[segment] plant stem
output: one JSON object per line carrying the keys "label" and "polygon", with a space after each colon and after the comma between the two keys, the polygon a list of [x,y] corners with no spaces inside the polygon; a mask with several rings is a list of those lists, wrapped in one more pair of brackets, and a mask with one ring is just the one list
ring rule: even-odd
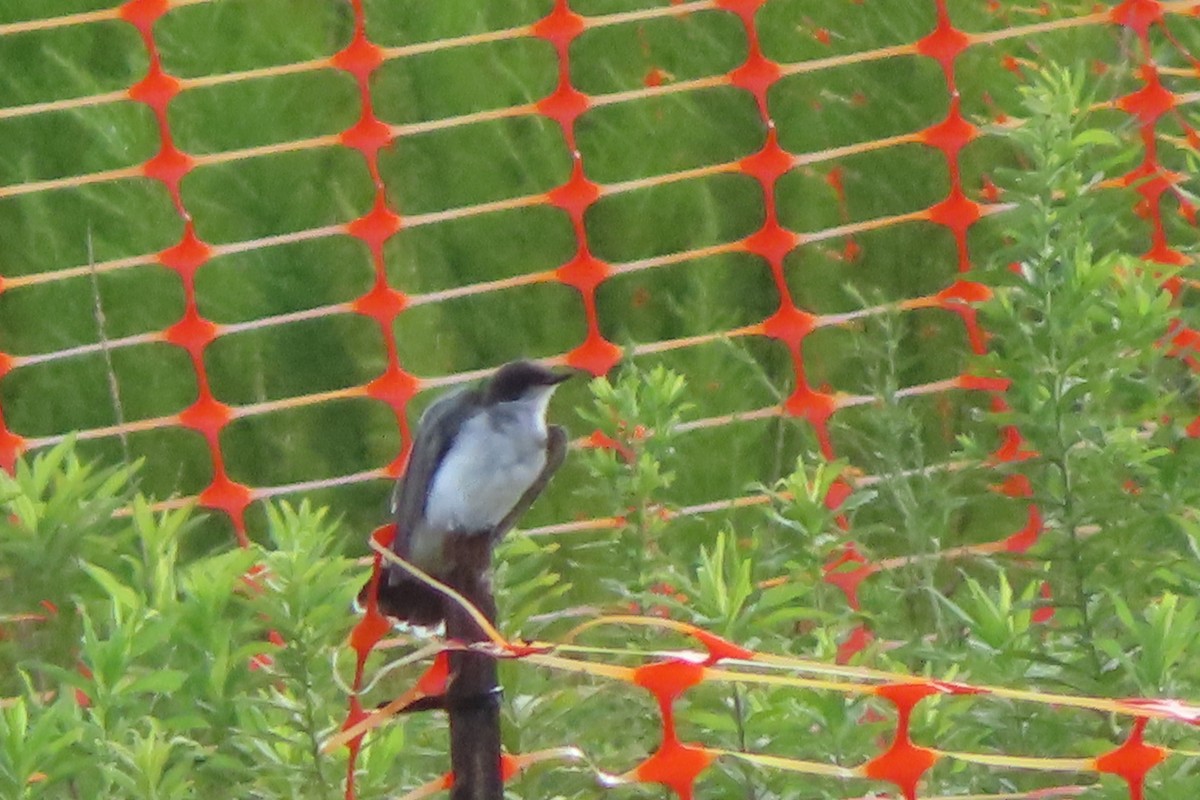
{"label": "plant stem", "polygon": [[[735,683],[732,687],[733,708],[738,740],[738,747],[741,752],[747,752],[747,748],[743,702],[739,686]],[[758,800],[753,780],[748,776],[746,783],[746,800]]]}
{"label": "plant stem", "polygon": [[1063,496],[1061,502],[1062,523],[1069,537],[1069,555],[1075,584],[1076,600],[1079,607],[1081,635],[1094,671],[1094,677],[1098,679],[1101,671],[1101,663],[1094,641],[1094,631],[1088,605],[1081,541],[1077,532],[1080,526],[1074,497],[1075,483],[1068,452],[1070,446],[1066,440],[1062,402],[1064,391],[1062,375],[1058,368],[1057,342],[1051,352],[1051,366],[1054,371],[1053,392],[1054,425],[1057,451],[1050,462],[1059,470],[1063,483]]}
{"label": "plant stem", "polygon": [[[313,700],[313,691],[308,670],[304,669],[302,685],[304,697],[304,719],[305,729],[309,742],[309,752],[313,761],[317,784],[323,790],[330,785],[326,780],[323,768],[323,757],[321,751],[321,743],[317,727],[315,710]],[[307,660],[300,663],[308,664]]]}

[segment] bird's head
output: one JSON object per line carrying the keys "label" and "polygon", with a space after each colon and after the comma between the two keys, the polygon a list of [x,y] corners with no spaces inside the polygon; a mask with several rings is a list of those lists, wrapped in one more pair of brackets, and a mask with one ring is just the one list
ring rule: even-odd
{"label": "bird's head", "polygon": [[484,403],[491,404],[540,399],[548,399],[557,385],[573,375],[569,372],[556,372],[532,361],[521,360],[508,363],[501,367],[489,380],[484,391]]}

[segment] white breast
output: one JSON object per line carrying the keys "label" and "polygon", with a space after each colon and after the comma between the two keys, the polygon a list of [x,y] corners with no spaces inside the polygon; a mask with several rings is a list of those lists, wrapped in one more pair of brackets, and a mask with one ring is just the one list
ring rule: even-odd
{"label": "white breast", "polygon": [[544,404],[512,403],[498,406],[472,417],[463,426],[437,472],[428,492],[425,510],[425,525],[432,530],[478,532],[490,530],[507,515],[541,472],[545,464],[546,429],[543,416]]}

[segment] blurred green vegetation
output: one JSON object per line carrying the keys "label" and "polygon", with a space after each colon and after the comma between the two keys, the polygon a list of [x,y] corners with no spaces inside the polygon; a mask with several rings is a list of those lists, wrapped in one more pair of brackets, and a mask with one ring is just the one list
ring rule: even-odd
{"label": "blurred green vegetation", "polygon": [[[559,126],[538,114],[517,116],[404,135],[379,155],[389,203],[404,216],[546,192],[568,179],[571,161]],[[204,242],[221,245],[350,221],[370,208],[374,188],[361,155],[337,146],[197,166],[182,181],[183,202]],[[183,226],[162,185],[137,178],[0,198],[0,275],[10,278],[155,253],[178,242]],[[144,343],[16,368],[0,380],[0,403],[7,426],[20,436],[37,437],[178,413],[196,398],[197,380],[184,351],[163,343]],[[750,95],[730,86],[602,104],[581,114],[575,130],[587,177],[603,184],[735,161],[759,150],[767,132]],[[920,130],[943,119],[951,100],[940,67],[928,57],[894,56],[785,75],[769,91],[769,110],[783,148],[800,155]],[[486,368],[520,356],[560,356],[582,342],[586,327],[579,294],[562,284],[543,283],[413,306],[398,315],[393,330],[402,367],[421,377]],[[170,9],[153,28],[164,69],[183,80],[328,58],[353,37],[353,9],[342,0],[220,0]],[[779,290],[764,260],[736,252],[613,275],[596,292],[600,330],[623,348],[759,323],[779,306]],[[203,353],[214,397],[235,406],[364,384],[385,365],[384,333],[365,317],[343,314],[222,334]],[[19,357],[161,331],[179,319],[185,303],[179,275],[148,265],[0,291],[0,351]],[[168,120],[175,145],[196,156],[338,133],[357,120],[361,98],[349,74],[329,68],[186,89],[170,103]],[[559,77],[555,49],[545,40],[525,37],[449,47],[386,61],[370,76],[375,115],[390,124],[410,124],[536,102],[553,90]],[[413,295],[553,269],[568,261],[578,245],[565,212],[541,205],[401,228],[384,246],[389,285]],[[221,446],[231,476],[254,487],[333,477],[387,465],[401,448],[397,420],[377,401],[359,399],[240,418],[222,431]],[[745,174],[720,174],[601,196],[586,212],[587,244],[597,257],[619,263],[735,241],[754,232],[765,219],[761,187]],[[205,319],[229,324],[354,300],[374,283],[370,254],[358,239],[334,236],[215,255],[195,273],[196,303]],[[815,313],[836,313],[938,291],[956,278],[957,256],[950,232],[928,223],[908,223],[854,236],[857,256],[845,258],[845,238],[802,245],[786,258],[783,278],[795,303]],[[585,29],[570,45],[570,79],[577,90],[598,95],[725,74],[745,59],[748,38],[736,15],[712,9]],[[779,220],[799,233],[921,209],[943,198],[951,185],[946,160],[933,148],[910,144],[808,164],[784,175],[775,188]],[[158,149],[157,122],[142,104],[118,101],[74,110],[0,118],[0,187],[141,164]],[[0,63],[22,65],[0,76],[2,108],[123,90],[144,75],[148,57],[133,27],[114,20],[0,36]],[[1017,89],[1026,78],[1007,58],[1109,65],[1097,79],[1108,97],[1136,87],[1127,42],[1115,28],[1091,25],[969,46],[954,64],[963,109],[978,126],[1018,111]],[[790,64],[912,43],[937,26],[935,4],[811,3],[769,0],[756,16],[765,55]],[[777,404],[794,389],[795,365],[783,344],[765,338],[700,344],[636,358],[643,369],[663,363],[686,377],[698,419]],[[680,504],[732,497],[779,476],[812,433],[789,422],[762,421],[688,433],[678,447],[693,459],[670,490]],[[491,3],[364,2],[367,35],[383,48],[530,26],[551,11],[551,0]],[[198,433],[169,427],[78,444],[84,455],[147,460],[140,487],[157,497],[196,494],[212,479],[211,459]],[[922,310],[903,314],[904,386],[961,373],[968,352],[960,320],[944,311]],[[811,385],[855,394],[871,390],[858,345],[871,329],[857,324],[814,332],[803,343],[804,368]],[[970,429],[981,398],[958,393],[906,400],[938,453]],[[319,493],[362,537],[383,520],[387,481]],[[1012,148],[987,130],[960,155],[964,189],[976,198],[999,166],[1020,163]],[[1020,0],[989,10],[982,4],[951,4],[953,24],[972,33],[998,30],[1044,16],[1042,4]],[[617,511],[579,498],[576,479],[559,479],[525,522],[534,525]],[[107,7],[103,2],[16,0],[0,11],[0,24]],[[839,454],[868,469],[871,455],[844,433],[871,416],[869,407],[840,411],[833,439]],[[567,386],[551,412],[577,436],[589,432],[577,411],[585,390]],[[1111,201],[1114,223],[1135,251],[1147,234],[1124,197]],[[592,16],[667,5],[665,1],[578,0],[572,10]],[[217,517],[192,534],[197,550],[228,542],[229,526]],[[1001,244],[990,219],[969,231],[976,261]],[[1050,18],[1087,12],[1090,3],[1055,3]],[[262,510],[247,514],[254,535],[261,533]],[[828,179],[837,170],[844,196]]]}

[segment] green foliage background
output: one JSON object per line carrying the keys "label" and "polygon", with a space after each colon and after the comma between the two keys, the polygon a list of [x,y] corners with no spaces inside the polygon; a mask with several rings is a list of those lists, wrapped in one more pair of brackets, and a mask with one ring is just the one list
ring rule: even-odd
{"label": "green foliage background", "polygon": [[[390,203],[405,216],[549,190],[567,179],[570,161],[556,124],[533,115],[402,136],[380,158]],[[183,198],[203,241],[216,245],[350,220],[369,209],[372,188],[361,158],[349,149],[333,147],[197,167],[183,181]],[[158,251],[178,241],[182,226],[161,184],[134,179],[0,199],[3,275],[16,276]],[[600,183],[633,179],[744,157],[760,148],[766,133],[748,94],[722,87],[594,107],[577,121],[578,142],[588,176]],[[944,118],[949,100],[939,68],[930,58],[901,57],[786,76],[772,88],[769,107],[783,147],[801,154],[920,129]],[[584,331],[580,297],[566,285],[545,284],[414,307],[398,316],[395,330],[403,368],[423,377],[487,367],[521,355],[554,356],[579,345]],[[331,56],[352,34],[350,6],[342,0],[222,0],[172,9],[154,27],[165,70],[183,79]],[[764,320],[778,305],[778,294],[761,259],[726,255],[610,277],[598,296],[601,332],[623,346],[728,329]],[[238,405],[363,384],[384,368],[384,348],[375,323],[351,313],[221,336],[204,353],[216,399]],[[350,75],[330,69],[186,90],[172,102],[168,118],[178,147],[194,156],[340,132],[357,119],[358,98]],[[395,420],[377,402],[361,398],[238,419],[221,433],[231,477],[255,487],[338,476],[386,464],[401,447]],[[0,293],[0,342],[10,355],[29,355],[98,342],[97,293],[109,338],[161,330],[183,314],[179,277],[161,267],[136,268],[44,284]],[[371,78],[376,114],[399,125],[537,100],[553,89],[557,66],[549,42],[523,39],[418,54],[386,62]],[[385,245],[390,284],[418,293],[558,267],[575,246],[567,216],[554,208],[534,208],[404,229]],[[763,222],[761,191],[746,175],[715,175],[602,198],[587,212],[588,242],[597,257],[621,262],[736,240]],[[196,275],[199,311],[216,323],[232,323],[354,299],[370,287],[373,275],[366,247],[347,236],[214,257]],[[859,236],[860,258],[844,262],[839,241],[799,247],[785,264],[789,288],[800,307],[825,314],[938,290],[954,279],[953,237],[939,227],[918,222]],[[572,84],[589,94],[638,89],[653,68],[678,81],[724,73],[747,53],[742,25],[726,11],[702,10],[675,17],[587,30],[571,46]],[[781,222],[803,232],[923,208],[949,191],[944,159],[934,149],[906,145],[794,170],[779,182]],[[0,121],[0,186],[138,164],[154,154],[158,137],[148,108],[126,101]],[[1,37],[3,62],[24,65],[0,78],[0,104],[9,107],[123,89],[142,77],[147,55],[130,25],[113,21]],[[936,26],[935,3],[809,5],[773,0],[757,16],[764,53],[786,64],[916,41]],[[32,438],[111,424],[118,418],[102,353],[15,369],[0,381],[0,406],[12,431]],[[1133,86],[1117,31],[1098,25],[970,48],[955,66],[966,113],[981,122],[1014,109],[1020,76],[1003,68],[1003,56],[1111,61],[1106,84],[1115,95]],[[781,343],[753,339],[743,361],[719,342],[639,359],[646,366],[662,362],[687,375],[700,417],[769,406],[792,389],[792,363]],[[672,498],[683,504],[737,495],[752,481],[777,479],[803,438],[795,425],[771,421],[695,433],[680,444],[696,456],[720,446],[726,465],[683,473]],[[552,6],[543,0],[500,4],[367,2],[367,34],[380,46],[400,46],[537,22]],[[162,342],[115,349],[111,360],[124,420],[176,413],[193,402],[198,388],[184,352]],[[211,465],[199,433],[171,428],[129,435],[128,457],[149,460],[139,480],[156,497],[196,494],[211,480]],[[952,314],[930,309],[905,315],[906,385],[958,374],[964,364],[962,325]],[[830,327],[805,339],[804,354],[811,383],[848,391],[869,390],[855,347],[862,329]],[[388,487],[381,481],[317,493],[359,529],[376,526]],[[1014,158],[1006,145],[986,135],[963,151],[964,186],[977,195],[981,175]],[[967,31],[1005,28],[1038,4],[1013,2],[996,15],[980,4],[953,4],[953,23]],[[531,524],[613,511],[581,504],[563,480],[534,512]],[[79,2],[7,3],[1,23],[84,10]],[[582,389],[567,388],[556,412],[578,434]],[[111,460],[127,457],[116,439],[82,442],[83,452]],[[654,3],[591,2],[572,6],[582,14],[616,13]],[[984,220],[970,231],[976,253],[985,254],[995,241],[994,226]],[[847,190],[844,217],[824,176],[836,165]],[[223,543],[228,534],[208,527],[199,546]],[[1064,3],[1053,14],[1077,14],[1083,5]],[[254,508],[250,528],[262,532],[261,509]]]}
{"label": "green foliage background", "polygon": [[[840,464],[820,464],[806,424],[770,418],[649,438],[631,467],[599,451],[574,456],[524,524],[627,514],[620,530],[508,541],[499,578],[508,630],[553,638],[587,615],[635,608],[692,620],[750,647],[832,660],[846,634],[866,622],[880,640],[861,660],[914,673],[1112,696],[1197,696],[1194,445],[1179,434],[1195,398],[1190,378],[1152,348],[1173,319],[1190,323],[1190,295],[1173,307],[1130,259],[1150,243],[1131,191],[1096,190],[1093,178],[1129,170],[1138,130],[1112,109],[1079,116],[1092,97],[1061,82],[1041,109],[1021,104],[1032,61],[1072,64],[1099,99],[1138,89],[1136,42],[1115,26],[1096,24],[972,45],[954,65],[964,113],[986,131],[960,154],[964,188],[975,200],[993,178],[1027,209],[982,220],[968,232],[976,276],[1001,292],[983,322],[997,337],[991,360],[971,362],[959,317],[938,309],[890,313],[812,333],[803,343],[809,383],[879,399],[836,414],[831,435]],[[3,643],[5,714],[1,773],[11,791],[50,795],[197,797],[235,783],[244,797],[340,796],[341,761],[316,756],[312,745],[342,722],[346,603],[363,572],[349,562],[384,516],[386,481],[311,493],[332,514],[255,504],[248,519],[256,548],[232,553],[228,521],[179,511],[157,518],[138,500],[132,518],[112,518],[138,491],[157,499],[200,492],[213,476],[200,435],[178,428],[77,444],[84,461],[145,463],[135,472],[86,467],[60,452],[5,486],[3,613],[29,612],[53,597],[62,614]],[[781,343],[750,337],[635,357],[607,384],[564,386],[552,414],[578,435],[636,419],[649,429],[776,404],[793,390],[794,364]],[[403,136],[380,157],[390,204],[410,216],[553,189],[569,177],[570,158],[556,124],[534,115]],[[183,198],[203,240],[216,245],[348,221],[369,210],[373,189],[359,154],[334,147],[198,167],[183,182]],[[161,185],[137,178],[0,198],[0,276],[13,277],[158,251],[179,241],[181,223]],[[149,343],[51,362],[20,367],[0,378],[0,408],[11,431],[35,438],[177,412],[196,399],[195,377],[181,349]],[[748,95],[726,86],[595,107],[578,120],[578,143],[589,178],[614,183],[745,157],[760,148],[767,133]],[[782,146],[797,155],[920,130],[944,118],[950,101],[940,68],[926,57],[898,56],[784,76],[768,97]],[[573,288],[546,284],[415,306],[396,319],[401,365],[427,377],[570,351],[584,336],[582,304]],[[182,79],[328,57],[350,40],[353,15],[342,0],[221,0],[173,8],[154,28],[166,70]],[[725,255],[611,276],[598,290],[601,331],[623,347],[731,329],[765,319],[780,302],[767,266],[752,255]],[[700,686],[681,703],[683,739],[853,765],[877,752],[892,723],[862,716],[887,706],[823,694]],[[363,384],[384,368],[384,342],[371,320],[347,314],[218,337],[203,356],[217,399],[240,405]],[[195,156],[342,132],[359,114],[352,78],[333,69],[185,90],[169,108],[176,145]],[[235,420],[220,440],[233,479],[259,487],[342,475],[388,464],[402,444],[387,407],[364,398]],[[140,267],[0,292],[0,351],[27,356],[98,342],[97,295],[108,339],[163,330],[184,310],[179,277],[160,267]],[[561,266],[576,247],[566,215],[542,206],[404,229],[385,245],[389,284],[420,294]],[[539,100],[555,87],[557,61],[548,42],[522,38],[389,60],[370,83],[377,115],[403,125]],[[587,212],[588,242],[597,257],[622,263],[735,240],[756,231],[764,215],[761,189],[746,175],[717,175],[604,197]],[[841,313],[939,291],[957,278],[953,237],[935,225],[913,222],[859,235],[860,257],[843,259],[844,239],[800,246],[786,258],[786,280],[797,305],[818,314]],[[506,745],[515,753],[575,742],[607,770],[625,770],[654,749],[660,727],[648,696],[627,686],[563,680],[507,663]],[[200,313],[221,324],[353,300],[372,285],[371,258],[361,241],[336,237],[215,257],[196,274]],[[913,143],[794,169],[776,187],[781,223],[800,233],[922,209],[943,198],[950,185],[942,154]],[[746,57],[745,33],[732,14],[704,9],[676,17],[586,30],[571,47],[572,85],[595,95],[640,88],[653,68],[675,82],[728,72]],[[159,146],[149,110],[123,101],[0,120],[0,187],[140,164]],[[124,89],[144,75],[147,56],[132,27],[115,21],[0,37],[0,89],[0,109]],[[936,3],[815,3],[769,0],[756,16],[764,54],[786,64],[914,42],[935,28]],[[1120,719],[947,700],[921,707],[915,737],[935,747],[1066,756],[1106,751],[1127,734]],[[380,46],[399,46],[535,23],[550,2],[365,2],[368,36]],[[1031,480],[1049,532],[1028,560],[940,558],[945,549],[1002,539],[1025,523],[1026,505],[991,490],[1009,472],[926,472],[957,459],[979,464],[1013,422],[1047,458],[1004,468]],[[385,796],[444,768],[444,730],[439,719],[412,719],[371,740],[359,796]],[[863,583],[859,612],[820,579],[823,561],[845,537],[815,491],[846,471],[878,478],[847,502],[853,536],[870,559],[928,555]],[[876,787],[752,772],[721,764],[703,778],[715,795],[835,797]],[[949,3],[956,28],[981,33],[1089,12],[1094,3]],[[1015,380],[1008,415],[996,416],[981,392],[901,397],[902,388],[960,374],[968,367]],[[928,790],[1020,791],[1045,785],[1045,774],[983,774],[939,764]],[[593,796],[593,776],[551,766],[522,779],[523,795]],[[734,497],[753,489],[775,497],[769,506],[664,521],[658,510]],[[13,0],[0,9],[0,24],[108,6],[59,0]],[[1192,759],[1174,758],[1157,776],[1161,797],[1195,797]],[[1023,141],[989,125],[998,117],[1037,114],[1066,127]],[[234,590],[250,563],[269,563],[279,580],[265,596]],[[685,643],[623,630],[595,643],[645,651]],[[242,669],[275,629],[287,643],[270,671]],[[571,8],[589,16],[656,4],[581,0]],[[1034,625],[1043,579],[1055,588],[1055,623]],[[1163,145],[1164,168],[1195,174],[1194,153]],[[374,687],[370,700],[388,699],[416,676],[412,667]],[[1183,52],[1200,53],[1200,29],[1170,19]],[[1180,50],[1155,36],[1151,55],[1163,66],[1184,66]],[[1153,725],[1154,740],[1196,750],[1193,734]],[[1168,214],[1168,239],[1194,242],[1195,231]],[[37,754],[72,753],[46,781]],[[836,165],[846,188],[844,208],[826,178]],[[86,690],[94,705],[82,710],[66,688]],[[1093,788],[1100,796],[1124,796],[1107,778]],[[1145,487],[1136,503],[1124,488],[1130,479]]]}

